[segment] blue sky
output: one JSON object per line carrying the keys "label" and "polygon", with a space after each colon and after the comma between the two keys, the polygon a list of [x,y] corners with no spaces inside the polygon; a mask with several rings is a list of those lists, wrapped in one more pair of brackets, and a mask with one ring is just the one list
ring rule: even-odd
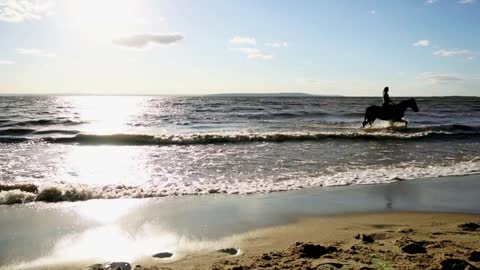
{"label": "blue sky", "polygon": [[232,92],[303,92],[319,94],[362,95],[379,95],[384,86],[390,86],[392,96],[437,95],[480,95],[480,3],[475,0],[412,0],[406,1],[342,0],[332,1],[310,0],[246,0],[238,1],[216,0],[135,0],[0,0],[0,93],[39,94],[43,93],[148,94],[202,94]]}

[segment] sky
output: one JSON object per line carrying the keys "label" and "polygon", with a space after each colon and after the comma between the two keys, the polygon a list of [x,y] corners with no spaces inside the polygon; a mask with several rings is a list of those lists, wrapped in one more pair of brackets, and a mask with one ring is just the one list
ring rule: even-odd
{"label": "sky", "polygon": [[480,0],[405,0],[399,1],[365,0],[169,0],[0,0],[0,94],[101,94],[196,95],[217,93],[262,92],[301,92],[326,95],[369,96],[381,95],[384,86],[389,86],[391,96],[480,95]]}

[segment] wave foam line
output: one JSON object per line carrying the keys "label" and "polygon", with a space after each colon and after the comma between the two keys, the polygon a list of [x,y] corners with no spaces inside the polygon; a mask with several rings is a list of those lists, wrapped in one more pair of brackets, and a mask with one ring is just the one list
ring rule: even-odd
{"label": "wave foam line", "polygon": [[151,183],[138,186],[112,185],[97,187],[91,187],[84,185],[61,184],[45,187],[31,190],[33,185],[23,184],[30,190],[17,188],[0,189],[0,204],[12,204],[27,203],[36,201],[49,202],[72,201],[80,201],[92,199],[137,198],[146,198],[185,195],[202,195],[219,193],[230,194],[254,194],[293,190],[325,186],[335,186],[390,183],[399,181],[435,177],[480,174],[480,157],[469,161],[455,162],[442,166],[429,166],[425,167],[407,163],[395,165],[352,168],[345,172],[309,177],[302,176],[281,181],[275,178],[269,179],[256,179],[234,183],[218,181],[214,183],[193,182],[189,183],[179,182],[173,183],[169,182]]}
{"label": "wave foam line", "polygon": [[412,132],[408,133],[390,132],[378,132],[362,131],[360,132],[340,132],[294,133],[290,132],[280,133],[239,134],[202,134],[179,136],[161,136],[129,134],[96,135],[88,134],[80,134],[70,137],[36,137],[4,136],[0,137],[0,143],[46,142],[47,143],[72,144],[89,145],[187,145],[239,143],[268,142],[318,141],[328,139],[357,140],[406,140],[447,139],[480,138],[480,132],[472,131],[457,132],[435,131]]}

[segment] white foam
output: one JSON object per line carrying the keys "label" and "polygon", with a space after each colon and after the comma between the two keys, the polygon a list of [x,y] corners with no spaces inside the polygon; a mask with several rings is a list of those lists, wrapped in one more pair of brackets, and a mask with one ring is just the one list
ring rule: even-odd
{"label": "white foam", "polygon": [[0,204],[11,204],[24,203],[31,202],[35,200],[36,196],[35,194],[16,189],[14,190],[4,191],[0,191]]}
{"label": "white foam", "polygon": [[[282,177],[274,176],[233,182],[229,180],[219,178],[214,181],[200,180],[186,183],[181,181],[151,182],[138,186],[113,185],[90,187],[86,185],[62,184],[40,188],[38,195],[18,190],[4,191],[0,192],[0,204],[24,203],[35,201],[45,201],[49,202],[64,201],[72,201],[96,199],[131,198],[162,197],[166,196],[220,194],[252,194],[303,189],[308,188],[326,186],[352,185],[389,183],[404,180],[423,178],[476,174],[480,174],[480,157],[469,161],[457,162],[453,160],[446,160],[442,163],[435,166],[429,165],[422,165],[416,162],[407,162],[394,165],[380,165],[349,167],[336,167],[320,175],[314,176],[282,175]],[[337,170],[339,172],[331,172]]]}

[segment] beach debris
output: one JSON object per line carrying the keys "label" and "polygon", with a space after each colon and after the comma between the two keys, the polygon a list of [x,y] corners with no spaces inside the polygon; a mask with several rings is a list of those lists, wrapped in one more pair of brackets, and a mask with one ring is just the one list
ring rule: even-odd
{"label": "beach debris", "polygon": [[394,269],[388,262],[380,258],[373,256],[371,259],[372,264],[375,266],[375,269],[383,269],[385,270],[390,269]]}
{"label": "beach debris", "polygon": [[211,194],[215,194],[220,193],[220,189],[218,188],[213,188],[207,191],[209,192],[207,193]]}
{"label": "beach debris", "polygon": [[406,233],[404,234],[409,233],[413,233],[414,231],[413,229],[409,228],[400,228],[402,229],[398,229],[397,232],[400,233]]}
{"label": "beach debris", "polygon": [[465,231],[475,231],[479,229],[480,228],[480,224],[475,223],[471,222],[469,223],[465,223],[457,226],[461,229]]}
{"label": "beach debris", "polygon": [[239,252],[239,250],[235,248],[224,248],[226,249],[222,249],[218,250],[218,252],[223,253],[225,253],[231,255],[237,255]]}
{"label": "beach debris", "polygon": [[451,258],[446,258],[440,262],[441,270],[470,270],[479,269],[470,264],[466,261],[461,259]]}
{"label": "beach debris", "polygon": [[361,233],[354,235],[354,238],[362,241],[366,243],[373,243],[375,241],[371,236]]}
{"label": "beach debris", "polygon": [[402,246],[401,249],[404,252],[410,254],[414,254],[425,253],[427,252],[426,249],[422,246],[416,243],[409,243],[409,244]]}
{"label": "beach debris", "polygon": [[173,254],[169,252],[162,252],[160,253],[155,254],[151,257],[157,258],[161,258],[161,259],[165,258],[169,258],[173,256]]}
{"label": "beach debris", "polygon": [[54,187],[50,187],[42,190],[41,191],[37,196],[36,201],[53,202],[63,201],[62,200],[62,191]]}
{"label": "beach debris", "polygon": [[476,262],[480,261],[480,251],[472,251],[469,256],[468,260]]}
{"label": "beach debris", "polygon": [[312,258],[317,259],[326,254],[337,251],[337,250],[334,246],[326,247],[321,245],[317,245],[312,243],[305,243],[297,242],[293,248],[294,253],[299,255],[300,258]]}

